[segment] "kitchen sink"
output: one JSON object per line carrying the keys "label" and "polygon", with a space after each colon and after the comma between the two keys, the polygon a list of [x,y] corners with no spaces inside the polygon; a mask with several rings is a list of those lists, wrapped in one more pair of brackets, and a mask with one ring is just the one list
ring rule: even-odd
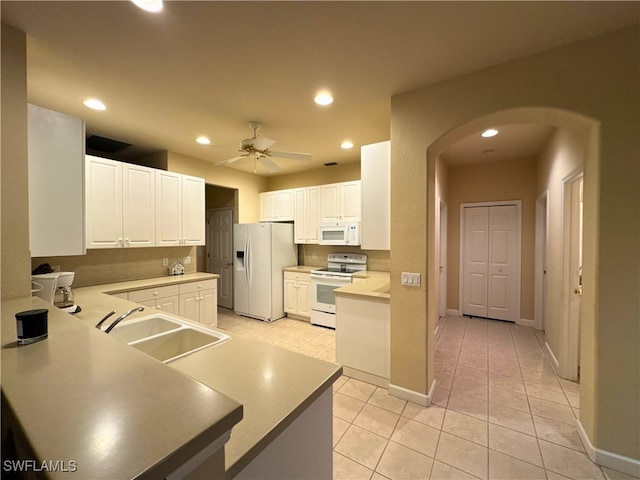
{"label": "kitchen sink", "polygon": [[116,338],[164,363],[168,363],[210,346],[216,345],[225,341],[230,338],[228,335],[203,327],[198,326],[169,315],[159,313],[143,317],[136,318],[117,325],[109,334]]}

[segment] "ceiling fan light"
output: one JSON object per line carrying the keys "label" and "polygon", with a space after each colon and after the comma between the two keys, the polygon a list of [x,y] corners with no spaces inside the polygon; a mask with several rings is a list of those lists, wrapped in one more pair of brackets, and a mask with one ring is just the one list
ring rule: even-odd
{"label": "ceiling fan light", "polygon": [[106,105],[101,101],[97,99],[90,98],[83,101],[83,103],[85,106],[94,110],[106,110]]}
{"label": "ceiling fan light", "polygon": [[494,129],[488,129],[483,132],[482,132],[481,136],[485,138],[489,138],[495,136],[499,133],[498,130]]}
{"label": "ceiling fan light", "polygon": [[196,140],[196,142],[202,145],[210,145],[211,142],[209,138],[205,136],[199,136]]}
{"label": "ceiling fan light", "polygon": [[135,5],[144,10],[148,12],[155,13],[162,11],[163,7],[163,0],[131,0]]}
{"label": "ceiling fan light", "polygon": [[353,148],[354,144],[350,141],[347,140],[342,142],[341,147],[343,149],[349,149]]}
{"label": "ceiling fan light", "polygon": [[334,100],[331,94],[330,93],[325,91],[326,92],[320,92],[315,96],[314,100],[316,104],[323,106],[329,105],[334,102],[332,101]]}

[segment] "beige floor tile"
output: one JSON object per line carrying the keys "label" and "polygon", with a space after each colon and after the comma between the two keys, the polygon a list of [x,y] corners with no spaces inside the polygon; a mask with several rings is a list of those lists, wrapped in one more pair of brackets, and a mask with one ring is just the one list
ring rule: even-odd
{"label": "beige floor tile", "polygon": [[474,397],[470,397],[466,395],[456,393],[452,393],[450,396],[447,408],[452,410],[472,416],[486,421],[488,417],[488,402]]}
{"label": "beige floor tile", "polygon": [[491,403],[489,405],[489,422],[495,424],[530,435],[535,435],[531,414],[500,405]]}
{"label": "beige floor tile", "polygon": [[333,447],[335,447],[338,442],[346,431],[350,425],[350,423],[338,417],[333,416]]}
{"label": "beige floor tile", "polygon": [[488,426],[487,422],[467,415],[456,412],[452,410],[447,410],[442,427],[442,431],[446,432],[476,443],[486,446],[488,445]]}
{"label": "beige floor tile", "polygon": [[491,386],[521,394],[526,394],[523,382],[517,378],[494,374],[495,373],[489,373],[488,379]]}
{"label": "beige floor tile", "polygon": [[444,463],[437,460],[435,460],[433,466],[430,478],[432,480],[473,480],[478,478]]}
{"label": "beige floor tile", "polygon": [[386,410],[390,411],[394,413],[401,414],[405,407],[407,401],[389,395],[387,389],[381,388],[383,387],[378,387],[371,396],[368,401],[368,403],[375,405]]}
{"label": "beige floor tile", "polygon": [[408,402],[401,416],[403,416],[423,424],[428,425],[437,429],[441,429],[445,414],[446,409],[437,405],[430,405],[429,407],[425,407]]}
{"label": "beige floor tile", "polygon": [[496,451],[490,449],[489,454],[489,478],[492,480],[547,480],[544,469],[525,462]]}
{"label": "beige floor tile", "polygon": [[459,393],[484,400],[488,400],[488,387],[487,383],[460,377],[455,377],[451,389],[452,393]]}
{"label": "beige floor tile", "polygon": [[542,460],[539,451],[537,439],[531,436],[489,423],[489,448],[538,466],[543,467]]}
{"label": "beige floor tile", "polygon": [[373,471],[346,457],[338,453],[334,452],[333,455],[333,480],[363,480],[372,478]]}
{"label": "beige floor tile", "polygon": [[353,422],[353,424],[359,426],[386,438],[390,437],[400,417],[400,415],[370,404],[365,404],[363,408]]}
{"label": "beige floor tile", "polygon": [[525,368],[521,368],[522,377],[525,381],[547,385],[554,388],[559,388],[560,385],[556,376],[553,372],[543,372],[534,370],[530,370]]}
{"label": "beige floor tile", "polygon": [[334,382],[333,387],[334,392],[338,391],[350,377],[349,377],[342,375]]}
{"label": "beige floor tile", "polygon": [[453,375],[446,374],[440,373],[442,374],[438,374],[434,375],[435,380],[437,385],[440,385],[441,388],[450,389],[452,388],[454,377]]}
{"label": "beige floor tile", "polygon": [[488,384],[488,374],[486,369],[484,370],[474,368],[458,364],[458,366],[455,372],[455,378],[461,378],[466,379],[485,384]]}
{"label": "beige floor tile", "polygon": [[563,405],[553,402],[532,397],[529,397],[529,401],[532,413],[535,415],[568,424],[574,426],[577,424],[571,407],[567,405]]}
{"label": "beige floor tile", "polygon": [[458,365],[460,365],[468,367],[485,371],[488,371],[488,362],[486,357],[477,357],[472,355],[468,355],[461,352],[461,353],[458,359]]}
{"label": "beige floor tile", "polygon": [[565,480],[569,479],[570,480],[569,477],[564,476],[557,473],[549,470],[545,470],[546,475],[548,480]]}
{"label": "beige floor tile", "polygon": [[338,417],[346,421],[351,422],[354,420],[365,404],[366,403],[338,392],[333,395],[333,414]]}
{"label": "beige floor tile", "polygon": [[488,448],[457,437],[444,432],[442,432],[436,453],[435,459],[468,473],[483,479],[488,479]]}
{"label": "beige floor tile", "polygon": [[387,444],[387,439],[359,427],[351,425],[336,446],[334,450],[352,460],[373,470],[377,464]]}
{"label": "beige floor tile", "polygon": [[382,475],[377,472],[374,472],[372,478],[371,476],[371,480],[389,480],[388,477],[386,477]]}
{"label": "beige floor tile", "polygon": [[585,451],[581,440],[578,434],[576,426],[570,425],[534,415],[533,418],[537,436],[538,438],[563,446],[577,450],[581,452]]}
{"label": "beige floor tile", "polygon": [[494,360],[489,360],[488,367],[490,374],[495,374],[504,376],[511,377],[518,379],[522,379],[522,376],[520,368],[517,362],[502,362]]}
{"label": "beige floor tile", "polygon": [[566,397],[564,392],[560,389],[558,389],[543,385],[525,381],[525,386],[526,392],[528,396],[546,400],[565,405],[569,404]]}
{"label": "beige floor tile", "polygon": [[586,454],[542,440],[539,440],[540,447],[544,463],[546,469],[577,480],[588,479],[605,479],[599,467],[590,461]]}
{"label": "beige floor tile", "polygon": [[529,413],[530,411],[527,396],[510,391],[501,389],[496,387],[490,386],[489,389],[489,402],[509,407]]}
{"label": "beige floor tile", "polygon": [[580,384],[577,382],[560,378],[558,379],[562,388],[565,392],[571,392],[579,394],[580,392]]}
{"label": "beige floor tile", "polygon": [[339,393],[347,395],[362,401],[367,402],[373,393],[376,389],[376,386],[353,378],[351,378],[340,388]]}
{"label": "beige floor tile", "polygon": [[432,400],[432,404],[440,406],[446,408],[449,402],[450,390],[436,387],[434,391],[434,395]]}
{"label": "beige floor tile", "polygon": [[409,419],[405,417],[401,417],[391,437],[391,440],[412,449],[429,456],[433,457],[438,443],[438,439],[440,434],[439,430],[429,426]]}
{"label": "beige floor tile", "polygon": [[451,375],[454,376],[456,368],[456,364],[444,361],[434,362],[434,375],[443,374]]}
{"label": "beige floor tile", "polygon": [[570,391],[565,390],[564,392],[571,407],[574,408],[580,408],[580,393],[577,393]]}
{"label": "beige floor tile", "polygon": [[415,479],[428,479],[434,459],[394,442],[389,442],[376,469],[377,472],[392,480]]}

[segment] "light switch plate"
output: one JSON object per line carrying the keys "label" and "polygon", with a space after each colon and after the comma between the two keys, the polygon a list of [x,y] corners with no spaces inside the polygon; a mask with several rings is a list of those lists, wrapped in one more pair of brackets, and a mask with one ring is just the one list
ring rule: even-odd
{"label": "light switch plate", "polygon": [[421,277],[420,273],[401,272],[401,283],[402,285],[413,286],[420,286],[421,282]]}

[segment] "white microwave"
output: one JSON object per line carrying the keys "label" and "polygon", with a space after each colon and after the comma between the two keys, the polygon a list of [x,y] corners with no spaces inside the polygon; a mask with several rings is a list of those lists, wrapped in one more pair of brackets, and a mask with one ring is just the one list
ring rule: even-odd
{"label": "white microwave", "polygon": [[319,225],[319,245],[351,245],[356,246],[361,244],[361,230],[359,221],[338,221],[334,222],[324,222]]}

